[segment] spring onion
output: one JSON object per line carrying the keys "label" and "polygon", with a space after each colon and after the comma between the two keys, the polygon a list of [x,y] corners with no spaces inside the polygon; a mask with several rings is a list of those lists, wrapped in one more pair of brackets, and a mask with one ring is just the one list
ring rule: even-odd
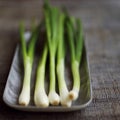
{"label": "spring onion", "polygon": [[[67,22],[67,26],[68,40],[70,48],[71,54],[71,66],[73,78],[73,88],[70,92],[69,94],[69,98],[72,100],[76,100],[78,97],[80,89],[80,75],[79,68],[82,55],[83,42],[83,38],[82,27],[80,20],[78,18],[77,20],[72,18],[73,17],[69,17],[68,21]],[[74,25],[74,24],[76,23],[76,29]]]}
{"label": "spring onion", "polygon": [[45,22],[47,33],[47,37],[49,52],[50,68],[50,81],[49,96],[48,94],[50,104],[53,105],[58,105],[60,101],[59,95],[57,93],[55,89],[56,85],[56,81],[55,68],[55,60],[57,48],[58,41],[57,38],[58,30],[57,32],[58,28],[57,30],[58,13],[58,9],[50,6],[47,4],[44,5]]}
{"label": "spring onion", "polygon": [[24,24],[22,22],[20,25],[20,36],[22,51],[23,64],[24,68],[24,76],[22,90],[19,97],[19,104],[25,106],[27,106],[29,104],[30,100],[30,83],[32,68],[34,56],[35,46],[37,39],[38,30],[34,27],[33,26],[32,32],[31,39],[30,37],[30,42],[28,46],[28,50],[27,48],[24,34],[25,32]]}
{"label": "spring onion", "polygon": [[64,35],[64,27],[65,15],[61,13],[59,20],[58,29],[59,27],[58,41],[59,39],[58,43],[58,47],[57,58],[57,71],[58,83],[59,87],[60,101],[62,106],[65,106],[70,107],[72,102],[71,101],[69,98],[69,92],[66,85],[64,73],[65,69],[64,71],[65,67],[64,63],[65,59],[65,50]]}

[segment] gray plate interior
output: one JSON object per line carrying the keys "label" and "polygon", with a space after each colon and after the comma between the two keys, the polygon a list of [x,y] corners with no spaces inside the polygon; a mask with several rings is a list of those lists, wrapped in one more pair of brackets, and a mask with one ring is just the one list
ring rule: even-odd
{"label": "gray plate interior", "polygon": [[[17,109],[25,111],[35,111],[54,112],[58,112],[63,111],[61,112],[70,111],[78,110],[87,106],[91,102],[92,98],[92,93],[91,82],[89,72],[89,67],[86,52],[85,47],[84,45],[82,59],[80,69],[81,83],[81,87],[79,95],[79,98],[75,101],[73,103],[71,107],[70,108],[59,106],[50,106],[47,108],[39,108],[34,105],[33,97],[34,93],[34,89],[36,72],[37,64],[39,59],[39,55],[35,55],[34,65],[32,74],[31,83],[31,100],[29,106],[25,107],[18,104],[18,99],[21,89],[22,85],[23,73],[23,66],[21,61],[22,61],[20,53],[20,49],[19,44],[16,49],[15,53],[11,67],[9,75],[7,81],[3,96],[3,99],[6,104],[11,107]],[[69,90],[70,89],[72,88],[72,77],[70,73],[70,69],[67,61],[66,63],[66,67],[65,72],[66,82]],[[47,93],[48,93],[49,77],[48,75],[49,71],[46,71],[46,78],[45,82],[46,88]],[[25,34],[27,39],[29,38],[29,33],[27,34]],[[47,63],[47,66],[49,66],[49,63]],[[69,62],[69,59],[68,60]]]}

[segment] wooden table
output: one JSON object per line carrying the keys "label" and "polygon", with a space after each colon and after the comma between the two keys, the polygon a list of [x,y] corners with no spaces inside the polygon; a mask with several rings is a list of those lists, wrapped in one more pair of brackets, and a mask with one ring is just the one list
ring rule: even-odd
{"label": "wooden table", "polygon": [[2,98],[3,93],[9,71],[14,53],[15,48],[19,40],[18,37],[18,26],[20,20],[24,20],[26,24],[26,28],[29,29],[31,20],[32,18],[36,18],[38,22],[41,18],[42,14],[42,0],[19,0],[21,1],[13,0],[0,0],[0,120],[59,120],[81,120],[79,119],[88,120],[120,120],[120,1],[118,0],[73,0],[75,1],[69,0],[51,0],[52,4],[59,6],[63,4],[67,7],[71,14],[77,17],[81,17],[84,27],[85,35],[85,39],[90,65],[90,71],[92,80],[93,94],[93,100],[91,104],[86,108],[82,110],[74,112],[62,113],[34,113],[17,111],[6,106],[3,101]]}

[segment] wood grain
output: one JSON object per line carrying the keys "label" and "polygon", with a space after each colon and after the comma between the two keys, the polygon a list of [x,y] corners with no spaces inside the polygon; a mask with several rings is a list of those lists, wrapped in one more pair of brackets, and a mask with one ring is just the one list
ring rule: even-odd
{"label": "wood grain", "polygon": [[0,0],[0,120],[42,120],[81,120],[79,119],[88,120],[120,120],[120,1],[118,0],[73,0],[75,1],[69,0],[52,0],[51,2],[55,5],[60,6],[64,4],[67,8],[69,10],[70,14],[75,16],[80,17],[83,23],[85,35],[85,41],[89,60],[90,66],[90,71],[92,80],[93,92],[93,100],[91,104],[87,108],[80,111],[69,113],[32,113],[26,112],[26,113],[14,110],[6,106],[3,102],[2,97],[5,85],[9,71],[13,56],[16,45],[19,42],[18,33],[19,20],[25,20],[26,26],[29,29],[32,17],[37,19],[38,23],[42,16],[42,5],[43,1],[37,0],[36,1],[32,0],[23,0],[19,1],[15,0]]}

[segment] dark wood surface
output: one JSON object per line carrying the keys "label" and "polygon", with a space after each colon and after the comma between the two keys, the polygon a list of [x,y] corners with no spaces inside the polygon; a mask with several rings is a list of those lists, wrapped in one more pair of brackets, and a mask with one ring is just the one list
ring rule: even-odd
{"label": "dark wood surface", "polygon": [[72,15],[76,16],[81,18],[83,23],[85,35],[85,40],[90,66],[91,79],[92,83],[93,91],[93,100],[91,104],[86,108],[82,110],[74,112],[64,113],[37,113],[23,112],[11,109],[4,104],[2,97],[7,78],[14,53],[15,47],[19,41],[18,34],[18,26],[20,20],[24,20],[26,24],[26,28],[28,28],[29,30],[31,19],[36,18],[37,22],[41,19],[42,13],[42,9],[41,9],[43,1],[41,0],[19,0],[21,1],[13,0],[0,0],[0,120],[59,120],[81,120],[79,119],[88,120],[120,120],[120,1],[118,0],[72,0],[52,0],[51,2],[55,5],[59,6],[64,4]]}

